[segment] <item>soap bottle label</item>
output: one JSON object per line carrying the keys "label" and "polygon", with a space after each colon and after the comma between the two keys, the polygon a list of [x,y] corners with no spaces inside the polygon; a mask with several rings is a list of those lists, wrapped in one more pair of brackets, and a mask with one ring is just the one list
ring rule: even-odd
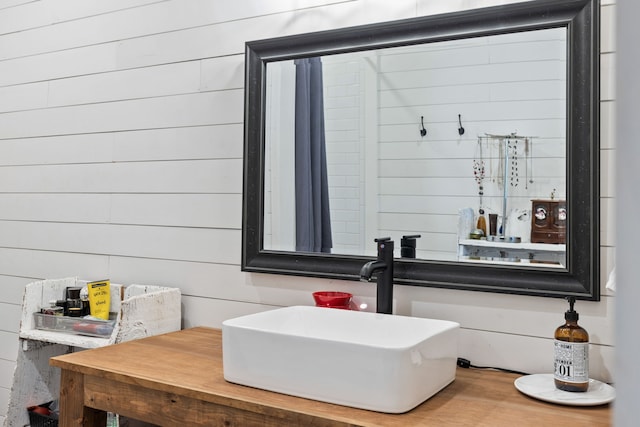
{"label": "soap bottle label", "polygon": [[561,381],[572,383],[583,383],[589,381],[589,371],[588,360],[589,342],[584,342],[580,343],[555,340],[554,344],[555,348],[554,373],[554,378]]}

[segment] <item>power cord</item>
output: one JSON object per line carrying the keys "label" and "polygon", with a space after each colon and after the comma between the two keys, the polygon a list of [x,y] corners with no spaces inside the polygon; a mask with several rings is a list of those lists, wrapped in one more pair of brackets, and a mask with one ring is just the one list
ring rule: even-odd
{"label": "power cord", "polygon": [[463,368],[485,369],[490,370],[495,370],[503,372],[524,375],[530,375],[524,372],[497,367],[479,366],[474,365],[467,359],[461,358],[457,358],[457,366]]}

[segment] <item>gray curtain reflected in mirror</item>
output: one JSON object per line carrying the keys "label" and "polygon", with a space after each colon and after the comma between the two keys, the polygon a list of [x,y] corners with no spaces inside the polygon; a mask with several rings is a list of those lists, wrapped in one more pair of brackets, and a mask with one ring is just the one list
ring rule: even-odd
{"label": "gray curtain reflected in mirror", "polygon": [[326,153],[322,67],[320,57],[299,59],[294,61],[296,72],[295,99],[295,201],[296,251],[331,253],[332,243]]}

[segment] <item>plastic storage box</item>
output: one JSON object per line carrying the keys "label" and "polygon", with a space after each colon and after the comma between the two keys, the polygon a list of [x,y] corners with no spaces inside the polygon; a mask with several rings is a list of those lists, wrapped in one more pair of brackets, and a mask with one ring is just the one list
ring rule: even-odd
{"label": "plastic storage box", "polygon": [[115,320],[96,320],[65,316],[53,315],[38,313],[33,313],[34,317],[34,325],[35,329],[81,335],[105,338],[111,336],[115,324]]}

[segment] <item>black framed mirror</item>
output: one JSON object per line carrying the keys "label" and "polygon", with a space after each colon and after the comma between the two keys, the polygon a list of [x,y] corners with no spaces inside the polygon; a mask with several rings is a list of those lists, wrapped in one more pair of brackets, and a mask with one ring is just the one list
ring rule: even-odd
{"label": "black framed mirror", "polygon": [[[561,262],[534,262],[533,250],[526,249],[522,258],[507,257],[505,262],[483,262],[489,257],[461,256],[467,232],[460,233],[459,212],[449,212],[448,223],[457,222],[457,247],[441,258],[432,255],[435,251],[425,251],[428,255],[409,258],[396,257],[394,282],[398,284],[556,297],[569,295],[599,301],[599,12],[597,2],[590,0],[538,0],[514,4],[250,42],[246,46],[244,186],[243,190],[242,271],[357,280],[363,264],[373,259],[368,251],[335,250],[331,253],[274,244],[271,239],[271,224],[277,217],[286,225],[296,220],[272,212],[272,187],[291,180],[272,181],[271,152],[266,148],[269,140],[280,141],[282,134],[270,134],[273,98],[271,77],[281,72],[274,66],[305,58],[321,58],[329,64],[345,53],[363,56],[393,53],[393,61],[401,63],[398,49],[443,51],[469,44],[498,44],[494,51],[507,52],[504,46],[525,35],[535,34],[536,41],[554,39],[556,46],[562,46],[562,58],[551,58],[561,66],[550,73],[561,75],[553,110],[560,104],[562,121],[550,124],[557,132],[551,136],[543,127],[527,127],[529,123],[540,123],[540,117],[516,117],[508,125],[501,121],[514,108],[508,105],[498,116],[481,121],[465,114],[451,114],[457,147],[474,147],[476,153],[465,158],[466,163],[477,162],[477,149],[495,150],[496,168],[505,178],[497,180],[504,190],[503,200],[512,199],[530,207],[529,216],[535,216],[537,207],[531,203],[554,186],[550,200],[561,201],[561,218],[565,221],[560,247],[557,240],[547,247],[557,252],[561,246]],[[417,116],[417,123],[403,123],[390,129],[394,132],[417,131],[415,145],[426,145],[427,138],[437,139],[438,128],[452,127],[447,123],[433,123],[435,132],[426,133],[424,111],[433,116],[435,112],[464,110],[460,101],[451,101],[448,106],[422,110],[414,106],[408,109]],[[538,172],[534,180],[531,171],[534,159],[539,170],[550,155],[531,156],[529,152],[544,146],[545,139],[563,150],[546,169],[565,169],[559,178]],[[390,228],[386,226],[363,234],[368,249],[376,251],[372,236],[385,237]],[[460,179],[468,188],[474,177],[470,169]],[[498,233],[499,246],[511,248],[504,240],[514,238]],[[514,50],[524,54],[536,50],[525,44]],[[504,207],[502,233],[510,228]],[[539,185],[539,192],[515,193],[534,186]],[[396,163],[404,170],[412,158]],[[415,234],[416,229],[406,228],[397,233]],[[516,105],[529,104],[530,99],[515,100]],[[491,203],[482,199],[483,189],[480,185],[480,205]],[[519,169],[521,173],[519,182],[512,179]],[[419,218],[425,217],[424,212],[412,212]],[[375,208],[365,204],[365,214]],[[481,160],[493,166],[492,160],[487,157]],[[507,197],[508,181],[513,193]],[[519,143],[519,151],[508,151]],[[492,127],[495,122],[501,122],[503,127]],[[374,159],[373,164],[382,164],[381,159]],[[495,147],[488,141],[496,139]],[[489,110],[482,104],[478,109]],[[429,242],[438,240],[431,235]]]}

